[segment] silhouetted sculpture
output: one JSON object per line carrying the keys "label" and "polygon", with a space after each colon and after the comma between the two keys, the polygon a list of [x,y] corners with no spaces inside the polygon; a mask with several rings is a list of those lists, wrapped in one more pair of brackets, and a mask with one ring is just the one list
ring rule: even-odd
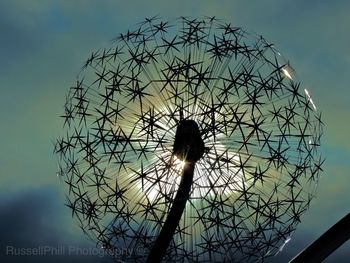
{"label": "silhouetted sculpture", "polygon": [[[315,194],[323,160],[318,150],[322,133],[321,113],[317,109],[310,95],[295,78],[293,69],[274,47],[262,37],[252,34],[212,17],[199,19],[183,17],[171,22],[152,17],[145,20],[135,29],[119,35],[111,45],[92,53],[84,65],[75,84],[70,90],[64,106],[64,130],[54,145],[59,161],[59,174],[67,187],[67,204],[83,230],[119,260],[127,262],[170,262],[242,262],[261,261],[275,254],[288,241]],[[130,254],[112,253],[121,248],[127,248]]]}

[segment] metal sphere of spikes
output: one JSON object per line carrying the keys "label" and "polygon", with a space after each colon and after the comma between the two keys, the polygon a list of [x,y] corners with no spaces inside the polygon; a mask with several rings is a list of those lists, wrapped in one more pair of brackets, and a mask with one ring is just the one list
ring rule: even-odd
{"label": "metal sphere of spikes", "polygon": [[67,203],[82,229],[112,254],[120,248],[127,248],[130,253],[114,253],[116,259],[128,262],[248,262],[261,261],[279,252],[288,241],[315,194],[322,162],[319,150],[322,127],[321,116],[308,92],[295,79],[295,71],[275,48],[262,37],[250,33],[214,18],[193,19],[181,18],[171,22],[163,22],[158,18],[147,19],[135,29],[119,36],[109,47],[94,52],[86,62],[74,86],[70,89],[64,108],[64,135],[57,139],[55,146],[59,161],[59,174],[67,184]]}

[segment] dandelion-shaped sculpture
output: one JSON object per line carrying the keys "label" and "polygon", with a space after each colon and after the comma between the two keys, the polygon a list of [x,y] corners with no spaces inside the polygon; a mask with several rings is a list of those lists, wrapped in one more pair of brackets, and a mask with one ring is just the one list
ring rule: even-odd
{"label": "dandelion-shaped sculpture", "polygon": [[70,89],[65,105],[64,124],[64,135],[56,141],[55,149],[59,157],[59,174],[67,185],[67,204],[80,225],[99,245],[112,252],[127,247],[129,254],[114,253],[117,259],[132,262],[246,262],[260,261],[279,252],[288,241],[314,196],[323,160],[318,152],[322,130],[321,116],[308,92],[295,79],[294,71],[286,60],[263,37],[251,34],[213,18],[194,19],[180,18],[172,22],[164,22],[156,17],[145,21],[136,29],[120,35],[110,47],[94,52],[86,62],[74,87]]}

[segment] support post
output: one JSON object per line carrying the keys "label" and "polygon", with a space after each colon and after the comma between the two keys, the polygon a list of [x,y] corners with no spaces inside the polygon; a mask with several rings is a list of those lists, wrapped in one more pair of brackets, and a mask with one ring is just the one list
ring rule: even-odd
{"label": "support post", "polygon": [[350,212],[338,222],[334,225],[315,241],[308,247],[299,254],[293,259],[289,263],[316,263],[321,262],[348,240],[350,239]]}
{"label": "support post", "polygon": [[154,245],[147,259],[146,263],[159,263],[161,262],[172,239],[174,235],[176,228],[178,225],[184,210],[186,203],[189,198],[194,175],[195,163],[186,163],[183,171],[181,181],[172,206],[168,216]]}

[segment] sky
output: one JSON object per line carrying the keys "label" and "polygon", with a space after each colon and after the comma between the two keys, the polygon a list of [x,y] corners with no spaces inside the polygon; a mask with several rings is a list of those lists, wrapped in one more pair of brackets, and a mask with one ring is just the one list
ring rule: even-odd
{"label": "sky", "polygon": [[[6,255],[7,247],[35,247],[39,246],[93,248],[95,244],[85,236],[71,217],[71,212],[64,205],[64,187],[56,177],[57,164],[53,151],[53,141],[61,133],[63,106],[69,87],[73,85],[80,68],[91,52],[103,46],[120,33],[128,30],[147,17],[158,15],[166,20],[182,16],[200,17],[205,16],[215,16],[235,25],[262,35],[278,49],[291,63],[303,85],[310,91],[318,109],[322,111],[325,126],[321,149],[326,159],[318,190],[318,195],[305,215],[289,243],[271,262],[287,262],[326,230],[349,212],[349,199],[350,141],[348,137],[350,126],[350,92],[348,78],[350,71],[350,2],[345,0],[292,1],[270,0],[233,1],[187,0],[170,1],[160,0],[144,1],[140,0],[120,1],[77,1],[1,0],[0,5],[0,141],[0,262],[7,262],[69,262],[110,262],[109,258],[91,255],[29,256],[23,257]],[[326,262],[346,262],[350,255],[350,241],[326,260]]]}

